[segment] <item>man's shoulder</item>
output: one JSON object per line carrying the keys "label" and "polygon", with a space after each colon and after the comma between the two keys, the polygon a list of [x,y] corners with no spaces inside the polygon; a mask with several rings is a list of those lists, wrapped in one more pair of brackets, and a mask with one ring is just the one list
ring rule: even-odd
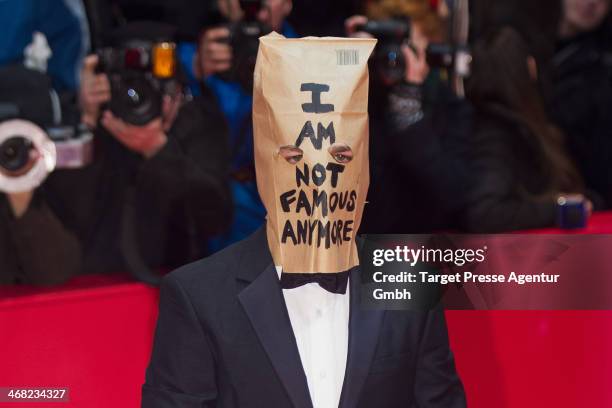
{"label": "man's shoulder", "polygon": [[175,282],[185,289],[204,288],[209,288],[213,290],[217,286],[230,279],[235,279],[242,268],[247,267],[252,263],[251,258],[262,252],[261,244],[261,231],[257,231],[251,236],[228,247],[210,256],[186,265],[175,270],[168,274],[164,279]]}
{"label": "man's shoulder", "polygon": [[166,276],[167,279],[176,281],[184,286],[188,287],[199,281],[214,281],[230,275],[234,274],[232,266],[235,266],[243,251],[244,247],[244,241],[240,241],[212,255],[183,266],[173,271]]}

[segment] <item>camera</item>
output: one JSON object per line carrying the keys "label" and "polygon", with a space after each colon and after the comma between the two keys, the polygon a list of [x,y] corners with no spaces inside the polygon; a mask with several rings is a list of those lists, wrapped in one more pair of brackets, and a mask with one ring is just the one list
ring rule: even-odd
{"label": "camera", "polygon": [[427,63],[430,67],[442,69],[446,70],[459,78],[465,78],[469,77],[472,57],[469,47],[466,45],[456,45],[444,43],[431,43],[426,50],[426,57]]}
{"label": "camera", "polygon": [[406,62],[401,50],[401,45],[410,38],[411,27],[409,18],[394,18],[387,20],[371,20],[364,24],[356,27],[356,31],[362,31],[368,33],[379,40],[379,42],[371,58],[373,72],[375,80],[386,86],[391,86],[400,82],[404,78],[406,67]]}
{"label": "camera", "polygon": [[18,65],[0,68],[0,191],[13,193],[32,190],[40,185],[54,168],[76,168],[86,166],[92,159],[93,135],[84,126],[62,124],[63,115],[58,96],[51,87],[49,78],[39,72]]}
{"label": "camera", "polygon": [[253,86],[253,77],[259,44],[259,37],[263,36],[271,32],[271,28],[258,21],[258,14],[263,6],[263,0],[241,0],[240,5],[243,12],[243,18],[239,21],[228,25],[230,33],[229,37],[222,41],[231,45],[233,52],[233,59],[231,69],[218,75],[225,80],[238,82],[246,92],[251,93]]}
{"label": "camera", "polygon": [[[393,19],[377,21],[372,20],[363,25],[357,26],[356,30],[368,33],[380,41],[372,57],[374,77],[380,83],[386,86],[391,86],[402,81],[405,74],[407,62],[404,57],[401,50],[402,45],[410,40],[411,24],[409,18],[393,18]],[[471,56],[469,48],[465,45],[458,45],[447,43],[431,43],[426,50],[426,60],[429,67],[446,70],[454,78],[467,78],[470,72]]]}
{"label": "camera", "polygon": [[9,135],[6,139],[0,146],[0,167],[9,172],[16,173],[27,166],[30,160],[30,152],[34,147],[32,140],[23,135],[15,134],[13,135]]}
{"label": "camera", "polygon": [[[163,94],[172,94],[176,91],[177,83],[176,79],[177,67],[176,44],[169,40],[169,36],[162,35],[155,39],[139,39],[148,36],[145,25],[135,25],[130,27],[126,34],[119,34],[122,38],[117,46],[104,47],[97,51],[98,58],[97,73],[107,73],[111,88],[111,98],[108,107],[114,115],[132,125],[141,126],[162,115]],[[138,31],[142,31],[142,35],[138,35]]]}

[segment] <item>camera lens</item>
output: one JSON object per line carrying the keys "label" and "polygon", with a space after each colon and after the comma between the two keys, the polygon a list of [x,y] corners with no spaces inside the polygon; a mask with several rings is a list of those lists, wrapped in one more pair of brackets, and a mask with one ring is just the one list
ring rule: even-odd
{"label": "camera lens", "polygon": [[161,109],[162,99],[161,92],[154,88],[152,81],[148,79],[142,74],[130,75],[126,73],[122,77],[117,79],[112,86],[112,98],[110,104],[110,108],[114,115],[133,125],[141,126],[146,124],[157,117],[161,117]]}
{"label": "camera lens", "polygon": [[143,103],[143,101],[139,94],[137,90],[133,88],[129,88],[127,91],[127,96],[126,100],[127,100],[129,105],[133,108],[139,108]]}
{"label": "camera lens", "polygon": [[382,44],[374,55],[374,65],[377,79],[385,86],[391,86],[401,81],[404,77],[406,66],[406,62],[403,56],[400,44]]}
{"label": "camera lens", "polygon": [[0,145],[0,167],[12,172],[18,171],[27,165],[30,159],[30,152],[33,146],[29,139],[22,136],[15,136],[8,139]]}
{"label": "camera lens", "polygon": [[135,114],[141,115],[146,113],[152,102],[151,97],[153,92],[149,84],[142,80],[134,78],[125,81],[121,90],[120,91],[121,104],[130,111]]}
{"label": "camera lens", "polygon": [[373,20],[368,21],[365,25],[359,26],[357,30],[367,32],[379,40],[379,43],[375,50],[372,58],[374,75],[375,80],[380,84],[386,87],[391,86],[402,81],[404,77],[407,62],[403,55],[401,47],[410,36],[411,29],[411,25],[409,20],[405,18],[396,18],[392,19],[379,21]]}

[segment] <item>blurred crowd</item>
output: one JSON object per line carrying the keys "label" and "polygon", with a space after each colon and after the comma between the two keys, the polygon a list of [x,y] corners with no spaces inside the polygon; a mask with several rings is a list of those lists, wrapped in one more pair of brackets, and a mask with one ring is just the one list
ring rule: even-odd
{"label": "blurred crowd", "polygon": [[584,224],[592,212],[612,208],[612,26],[610,19],[611,0],[292,0],[3,0],[0,5],[3,34],[0,38],[0,284],[59,284],[78,274],[130,272],[136,279],[155,284],[164,271],[210,254],[247,236],[263,224],[266,215],[255,185],[252,124],[252,74],[259,36],[274,30],[288,37],[317,36],[377,37],[379,43],[370,63],[370,151],[371,183],[361,233],[423,233],[453,231],[490,233]]}

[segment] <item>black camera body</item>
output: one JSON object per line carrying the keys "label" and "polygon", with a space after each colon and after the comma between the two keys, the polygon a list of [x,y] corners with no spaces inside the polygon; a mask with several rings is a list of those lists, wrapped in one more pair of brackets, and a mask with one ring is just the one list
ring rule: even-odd
{"label": "black camera body", "polygon": [[404,78],[406,67],[406,62],[401,50],[402,45],[410,38],[411,27],[410,20],[406,18],[394,18],[387,20],[370,20],[366,24],[356,27],[357,31],[362,31],[368,33],[378,39],[378,44],[372,56],[374,79],[385,86],[391,86],[400,82]]}
{"label": "black camera body", "polygon": [[[93,136],[84,125],[72,126],[68,125],[38,128],[33,126],[27,127],[31,131],[22,132],[16,129],[14,133],[0,142],[0,171],[5,171],[11,173],[18,173],[30,164],[32,150],[39,150],[41,146],[49,146],[46,140],[37,140],[34,135],[38,131],[42,130],[46,139],[54,145],[53,168],[71,169],[83,167],[91,163],[93,156]],[[4,126],[12,124],[7,120],[0,120],[0,133],[4,133]]]}
{"label": "black camera body", "polygon": [[470,72],[472,58],[470,48],[466,45],[456,45],[445,43],[431,43],[426,50],[426,58],[429,66],[435,68],[443,69],[453,73],[456,77],[465,78],[469,76]]}
{"label": "black camera body", "polygon": [[114,115],[132,125],[141,126],[162,115],[163,96],[174,92],[176,88],[176,46],[174,42],[166,41],[157,42],[138,40],[130,40],[120,46],[103,48],[97,51],[98,59],[97,72],[107,74],[111,88],[111,98],[108,107]]}
{"label": "black camera body", "polygon": [[86,127],[72,122],[60,103],[60,99],[51,86],[50,78],[44,74],[19,65],[13,65],[0,68],[0,191],[9,193],[29,191],[39,186],[53,169],[60,168],[67,169],[84,167],[92,161],[93,136]]}
{"label": "black camera body", "polygon": [[[367,32],[380,41],[372,55],[374,77],[378,82],[386,86],[391,86],[402,81],[404,77],[407,63],[400,48],[410,39],[411,24],[408,18],[395,18],[381,21],[371,20],[363,25],[356,27],[357,31]],[[445,70],[455,76],[461,78],[469,77],[471,58],[470,49],[466,46],[461,46],[448,43],[431,43],[426,50],[426,59],[429,67]]]}
{"label": "black camera body", "polygon": [[229,37],[223,41],[232,47],[233,53],[233,59],[231,68],[227,71],[219,74],[222,79],[229,81],[238,82],[247,93],[251,93],[253,86],[253,78],[259,43],[259,37],[263,36],[271,32],[271,28],[258,21],[257,15],[263,6],[263,0],[241,0],[240,4],[244,14],[242,19],[236,23],[231,23],[227,26],[230,32]]}

